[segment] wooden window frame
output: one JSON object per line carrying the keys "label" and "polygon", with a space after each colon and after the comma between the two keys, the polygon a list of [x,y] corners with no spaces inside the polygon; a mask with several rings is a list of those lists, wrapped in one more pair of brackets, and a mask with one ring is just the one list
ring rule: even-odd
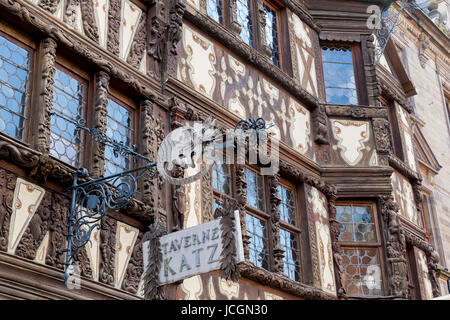
{"label": "wooden window frame", "polygon": [[[272,9],[275,13],[276,17],[277,32],[278,34],[277,38],[278,44],[278,48],[279,64],[278,66],[274,64],[271,58],[272,57],[269,57],[272,63],[277,67],[283,70],[284,65],[283,64],[283,52],[282,45],[284,41],[283,42],[282,35],[284,34],[281,21],[282,19],[282,15],[283,7],[277,2],[265,0],[261,0],[263,1],[263,5],[265,5]],[[266,40],[266,45],[267,43],[267,38]],[[264,32],[265,34],[265,29]]]}
{"label": "wooden window frame", "polygon": [[396,110],[396,106],[394,101],[385,99],[384,97],[381,97],[382,101],[386,104],[387,108],[388,119],[390,128],[393,147],[394,153],[397,157],[403,161],[405,160],[402,141],[397,114]]}
{"label": "wooden window frame", "polygon": [[38,45],[32,40],[25,35],[0,21],[0,35],[17,46],[27,51],[30,55],[29,69],[28,78],[26,86],[29,93],[26,96],[23,118],[24,118],[23,133],[22,140],[2,132],[0,133],[7,136],[14,141],[27,146],[30,146],[30,142],[33,131],[33,125],[31,122],[33,93],[35,90],[34,85],[35,79],[38,75],[37,68],[38,64]]}
{"label": "wooden window frame", "polygon": [[[322,47],[328,47],[326,46],[337,47],[349,47],[352,54],[352,60],[353,68],[355,79],[355,83],[357,95],[358,105],[367,106],[369,105],[366,82],[364,69],[364,65],[362,55],[362,49],[360,44],[347,43],[343,42],[327,41],[320,41],[320,55],[321,68],[323,83],[323,94],[328,105],[328,101],[326,93],[326,87],[324,69],[324,64],[322,54]],[[350,104],[347,106],[355,106]]]}
{"label": "wooden window frame", "polygon": [[[385,262],[386,263],[384,255],[384,246],[381,235],[380,224],[378,216],[378,206],[375,201],[357,200],[340,200],[335,203],[336,207],[341,206],[357,205],[358,206],[370,206],[372,210],[372,218],[374,222],[375,230],[376,242],[362,242],[346,241],[338,240],[338,244],[339,244],[342,250],[350,249],[353,250],[357,249],[376,248],[378,254],[380,267],[381,279],[381,296],[384,296],[387,291]],[[361,297],[367,297],[366,295]]]}
{"label": "wooden window frame", "polygon": [[[85,84],[86,89],[84,95],[85,103],[84,108],[80,116],[88,123],[89,119],[89,114],[92,90],[92,83],[91,78],[88,73],[85,72],[78,68],[62,56],[57,55],[55,61],[55,70],[57,69],[73,78],[78,81]],[[82,166],[88,162],[87,156],[88,152],[85,151],[86,142],[87,134],[81,129],[80,136],[80,153],[78,166]],[[72,167],[71,165],[57,158],[52,156],[54,159]],[[53,91],[55,87],[53,83]],[[52,102],[52,108],[53,106],[53,100]],[[55,97],[55,92],[53,94]],[[51,126],[50,131],[51,133]]]}

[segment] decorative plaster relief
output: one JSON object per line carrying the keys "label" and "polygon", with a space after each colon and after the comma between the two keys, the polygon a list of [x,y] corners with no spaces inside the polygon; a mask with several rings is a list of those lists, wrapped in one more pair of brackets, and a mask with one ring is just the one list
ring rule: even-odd
{"label": "decorative plaster relief", "polygon": [[415,203],[413,190],[410,182],[406,178],[396,171],[395,170],[391,177],[392,184],[395,201],[399,204],[400,210],[400,214],[413,223],[421,226],[421,221],[416,209],[416,203]]}
{"label": "decorative plaster relief", "polygon": [[12,208],[13,211],[11,216],[11,220],[9,228],[9,238],[8,253],[14,254],[18,244],[28,225],[42,200],[45,193],[45,189],[26,181],[21,178],[17,178]]}
{"label": "decorative plaster relief", "polygon": [[218,280],[219,286],[219,292],[225,296],[226,296],[229,301],[233,298],[239,299],[240,286],[239,283],[231,281],[232,280],[227,280],[221,277],[220,276]]}
{"label": "decorative plaster relief", "polygon": [[200,275],[198,275],[191,277],[183,280],[183,281],[181,285],[181,289],[185,294],[185,300],[199,300],[201,295],[203,291],[203,285],[202,280]]}
{"label": "decorative plaster relief", "polygon": [[368,122],[363,121],[341,120],[331,120],[333,135],[337,141],[337,145],[333,146],[335,150],[339,147],[341,157],[348,165],[353,166],[357,165],[364,156],[364,151],[370,151],[370,146],[366,145],[370,137],[370,127]]}
{"label": "decorative plaster relief", "polygon": [[114,274],[115,284],[116,288],[120,288],[123,279],[126,271],[126,268],[130,259],[137,237],[139,233],[138,229],[137,229],[126,224],[118,221],[117,223],[116,238],[116,246],[115,263],[114,267],[115,275]]}
{"label": "decorative plaster relief", "polygon": [[310,193],[309,191],[308,201],[314,213],[317,246],[319,253],[320,269],[321,289],[331,294],[336,295],[335,279],[334,274],[333,257],[331,243],[331,239],[329,227],[329,221],[326,200],[325,196],[318,191],[315,187],[310,187]]}
{"label": "decorative plaster relief", "polygon": [[291,134],[293,147],[302,154],[304,155],[312,148],[311,127],[311,116],[309,111],[299,103],[292,99],[290,99],[289,113],[291,117],[292,121],[291,126],[289,127]]}

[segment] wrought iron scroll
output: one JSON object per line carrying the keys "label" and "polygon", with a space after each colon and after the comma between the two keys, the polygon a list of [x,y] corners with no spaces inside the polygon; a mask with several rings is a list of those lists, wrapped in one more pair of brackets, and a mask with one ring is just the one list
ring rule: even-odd
{"label": "wrought iron scroll", "polygon": [[396,13],[392,8],[392,6],[389,6],[383,9],[378,27],[376,30],[375,55],[375,64],[379,64],[388,42],[392,34],[395,29],[401,22],[401,16],[404,10],[414,10],[418,8],[418,6],[414,0],[402,0],[401,2],[400,9]]}

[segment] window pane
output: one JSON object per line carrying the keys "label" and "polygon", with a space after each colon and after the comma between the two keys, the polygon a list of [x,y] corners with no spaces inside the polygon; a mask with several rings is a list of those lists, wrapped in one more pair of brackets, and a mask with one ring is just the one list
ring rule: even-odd
{"label": "window pane", "polygon": [[243,41],[249,45],[253,46],[252,22],[251,18],[250,9],[250,0],[236,0],[237,12],[237,19],[241,27],[241,31],[240,36]]}
{"label": "window pane", "polygon": [[266,226],[264,221],[253,216],[247,213],[246,218],[246,226],[247,234],[250,238],[249,251],[249,260],[257,266],[265,268],[268,268],[268,260],[267,239],[265,235],[265,230]]}
{"label": "window pane", "polygon": [[259,210],[263,211],[265,210],[264,205],[264,192],[263,177],[260,175],[247,168],[245,170],[246,174],[247,190],[247,204]]}
{"label": "window pane", "polygon": [[298,235],[283,229],[280,229],[280,243],[282,248],[285,251],[284,256],[284,273],[291,279],[296,281],[300,281],[300,255],[298,239]]}
{"label": "window pane", "polygon": [[351,49],[348,47],[322,47],[322,53],[323,67],[325,82],[327,101],[330,104],[358,104],[358,100],[356,86],[352,55]]}
{"label": "window pane", "polygon": [[375,242],[376,240],[375,225],[373,219],[371,206],[358,205],[350,205],[346,206],[337,206],[337,220],[340,224],[340,230],[339,239],[340,241],[363,242]]}
{"label": "window pane", "polygon": [[230,189],[230,177],[229,166],[225,164],[219,164],[215,163],[213,166],[212,173],[212,184],[213,188],[220,192],[225,194],[230,195],[231,190]]}
{"label": "window pane", "polygon": [[278,39],[278,35],[277,16],[275,11],[268,6],[264,4],[264,9],[266,16],[266,24],[265,28],[266,38],[266,42],[272,52],[271,57],[272,62],[277,66],[280,66],[279,51]]}
{"label": "window pane", "polygon": [[[108,99],[107,116],[107,128],[106,135],[115,141],[131,148],[133,144],[134,131],[133,130],[133,114],[129,110],[110,99]],[[131,168],[131,156],[123,156],[119,154],[114,154],[114,150],[110,147],[105,147],[105,163],[106,171],[105,175],[113,175],[127,170]]]}
{"label": "window pane", "polygon": [[280,219],[292,225],[296,225],[296,221],[295,206],[294,194],[293,194],[292,190],[286,188],[280,185],[277,187],[278,191],[278,196],[279,196],[281,200],[280,207]]}
{"label": "window pane", "polygon": [[222,5],[222,0],[206,0],[207,12],[208,15],[216,21],[221,24],[223,24]]}
{"label": "window pane", "polygon": [[70,122],[54,114],[51,120],[51,137],[50,154],[56,158],[71,165],[76,167],[79,165],[81,146],[81,133],[71,121],[78,122],[82,117],[85,105],[85,95],[86,85],[63,71],[56,69],[54,86],[53,111],[54,112],[70,120]]}
{"label": "window pane", "polygon": [[30,66],[30,60],[31,54],[27,51],[4,38],[0,35],[0,131],[1,131],[15,138],[22,140],[23,136],[25,108],[25,103]]}
{"label": "window pane", "polygon": [[378,255],[378,248],[362,248],[360,249],[343,249],[342,252],[344,273],[343,280],[343,286],[348,294],[352,296],[377,296],[382,295],[382,283],[380,263]]}

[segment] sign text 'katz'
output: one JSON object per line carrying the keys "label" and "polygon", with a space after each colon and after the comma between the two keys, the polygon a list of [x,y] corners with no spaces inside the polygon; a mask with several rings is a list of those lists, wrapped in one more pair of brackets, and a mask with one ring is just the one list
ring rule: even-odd
{"label": "sign text 'katz'", "polygon": [[[163,236],[160,239],[162,258],[162,263],[159,276],[160,284],[167,284],[196,275],[220,269],[220,263],[222,256],[222,232],[220,226],[220,218],[215,220]],[[239,216],[239,210],[234,212],[235,230],[236,264],[244,260],[242,240]],[[143,245],[144,270],[146,270],[148,263],[149,241],[145,241]]]}

